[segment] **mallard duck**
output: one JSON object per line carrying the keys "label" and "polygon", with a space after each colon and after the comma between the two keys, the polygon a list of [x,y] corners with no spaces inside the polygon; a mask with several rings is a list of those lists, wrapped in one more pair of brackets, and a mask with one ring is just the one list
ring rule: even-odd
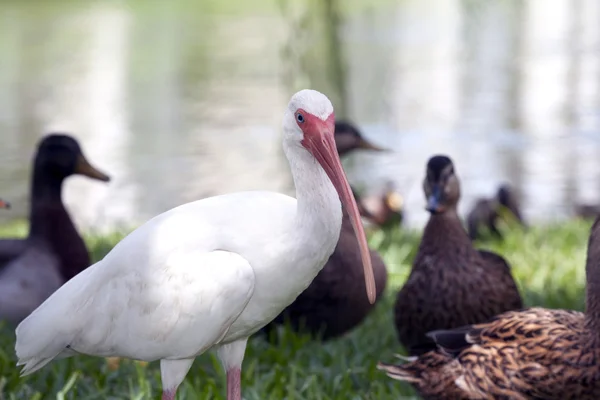
{"label": "mallard duck", "polygon": [[451,159],[443,155],[436,155],[428,161],[423,185],[430,217],[425,229],[408,279],[398,294],[395,306],[395,323],[400,341],[411,355],[419,355],[436,347],[433,341],[426,336],[427,332],[438,329],[448,329],[484,321],[502,312],[522,308],[522,301],[508,264],[501,256],[491,252],[476,250],[462,225],[457,212],[460,190],[459,180]]}
{"label": "mallard duck", "polygon": [[61,193],[63,180],[75,173],[106,182],[110,178],[90,165],[84,156],[77,141],[68,135],[60,134],[50,134],[40,141],[35,158],[31,186],[30,223],[29,234],[26,239],[8,239],[0,241],[0,260],[4,260],[0,270],[0,318],[16,324],[24,318],[65,282],[89,266],[90,261],[87,249],[62,202]]}
{"label": "mallard duck", "polygon": [[401,365],[379,364],[379,368],[386,371],[390,377],[412,383],[425,399],[515,399],[519,400],[536,399],[600,399],[600,218],[596,218],[589,237],[586,267],[587,284],[585,313],[568,310],[552,310],[538,307],[503,313],[486,322],[450,330],[433,331],[429,334],[439,348]]}
{"label": "mallard duck", "polygon": [[503,214],[508,213],[523,226],[526,226],[515,191],[509,184],[502,184],[499,188],[494,198],[481,198],[477,200],[467,217],[467,225],[470,238],[474,241],[481,233],[481,228],[485,227],[494,235],[499,238],[502,238],[502,234],[498,229],[497,224],[498,220]]}
{"label": "mallard duck", "polygon": [[[293,329],[318,335],[325,340],[337,337],[349,331],[362,322],[375,305],[369,303],[364,290],[364,276],[358,243],[347,211],[342,209],[343,215],[340,235],[336,248],[323,268],[304,292],[266,327],[262,330],[265,334],[276,326],[289,321]],[[338,151],[341,156],[357,149],[384,150],[367,142],[350,123],[338,122],[335,126],[335,139]],[[372,250],[370,252],[376,285],[378,301],[387,284],[387,272],[385,264],[378,253]],[[357,200],[358,208],[362,216],[367,218],[372,217],[359,200],[354,189],[352,190]]]}

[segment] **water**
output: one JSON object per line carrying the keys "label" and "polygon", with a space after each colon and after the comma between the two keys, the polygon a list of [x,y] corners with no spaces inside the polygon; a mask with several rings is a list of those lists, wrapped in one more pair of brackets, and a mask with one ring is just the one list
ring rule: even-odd
{"label": "water", "polygon": [[465,1],[388,0],[377,3],[361,0],[278,2],[177,2],[0,2],[0,196],[12,201],[15,209],[0,214],[1,221],[27,216],[30,164],[35,144],[42,134],[53,130],[72,132],[80,141],[89,160],[114,178],[108,185],[79,177],[70,178],[65,187],[65,201],[79,225],[100,230],[138,223],[179,204],[215,194],[258,188],[293,194],[293,187],[280,142],[281,115],[292,93],[306,86],[321,90],[333,100],[337,116],[352,118],[372,141],[395,150],[387,154],[357,154],[345,162],[350,181],[365,192],[377,192],[389,178],[396,181],[406,199],[408,224],[421,227],[426,218],[421,183],[427,158],[435,152],[452,156],[462,183],[461,211],[466,212],[476,197],[491,195],[500,182],[512,182],[521,194],[526,218],[535,223],[568,217],[575,202],[600,202],[600,8],[597,0]]}

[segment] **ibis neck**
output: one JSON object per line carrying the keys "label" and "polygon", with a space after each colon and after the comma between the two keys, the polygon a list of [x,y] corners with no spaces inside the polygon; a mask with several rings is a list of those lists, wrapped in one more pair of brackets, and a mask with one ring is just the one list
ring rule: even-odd
{"label": "ibis neck", "polygon": [[321,166],[307,150],[300,146],[286,143],[283,148],[289,160],[296,191],[297,204],[296,229],[310,237],[320,240],[332,238],[334,247],[338,240],[341,225],[342,213],[339,196],[329,178]]}

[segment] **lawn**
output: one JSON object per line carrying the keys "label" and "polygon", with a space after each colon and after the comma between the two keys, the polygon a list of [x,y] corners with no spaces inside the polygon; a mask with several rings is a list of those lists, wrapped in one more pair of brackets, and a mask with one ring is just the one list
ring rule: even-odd
{"label": "lawn", "polygon": [[[243,396],[245,400],[272,399],[414,399],[414,393],[409,386],[389,379],[375,368],[377,360],[392,361],[394,353],[403,352],[396,340],[392,317],[392,310],[395,294],[407,275],[419,241],[419,233],[398,231],[386,236],[379,230],[368,235],[371,246],[379,249],[387,264],[390,276],[385,298],[361,326],[346,337],[323,344],[303,336],[298,336],[283,328],[278,333],[279,344],[273,346],[259,337],[250,339],[243,367]],[[518,230],[509,231],[503,242],[493,240],[478,242],[477,246],[500,252],[509,260],[527,305],[540,305],[555,308],[583,309],[585,280],[584,262],[590,222],[571,221],[563,224],[535,227],[525,232]],[[5,326],[0,337],[0,399],[157,399],[160,394],[160,375],[157,362],[144,365],[129,361],[122,362],[118,369],[111,369],[105,359],[82,356],[55,362],[31,376],[19,378],[14,355],[14,332]],[[179,392],[179,399],[225,399],[224,374],[216,357],[206,353],[196,361]],[[95,260],[100,259],[123,235],[116,233],[109,236],[86,235],[86,240]],[[21,224],[0,229],[1,236],[22,236],[26,232]]]}

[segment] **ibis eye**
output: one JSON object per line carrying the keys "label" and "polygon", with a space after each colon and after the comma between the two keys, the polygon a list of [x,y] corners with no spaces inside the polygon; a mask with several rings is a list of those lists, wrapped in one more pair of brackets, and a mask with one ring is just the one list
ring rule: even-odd
{"label": "ibis eye", "polygon": [[296,116],[296,118],[299,123],[303,123],[305,120],[304,116],[301,114],[299,112]]}

